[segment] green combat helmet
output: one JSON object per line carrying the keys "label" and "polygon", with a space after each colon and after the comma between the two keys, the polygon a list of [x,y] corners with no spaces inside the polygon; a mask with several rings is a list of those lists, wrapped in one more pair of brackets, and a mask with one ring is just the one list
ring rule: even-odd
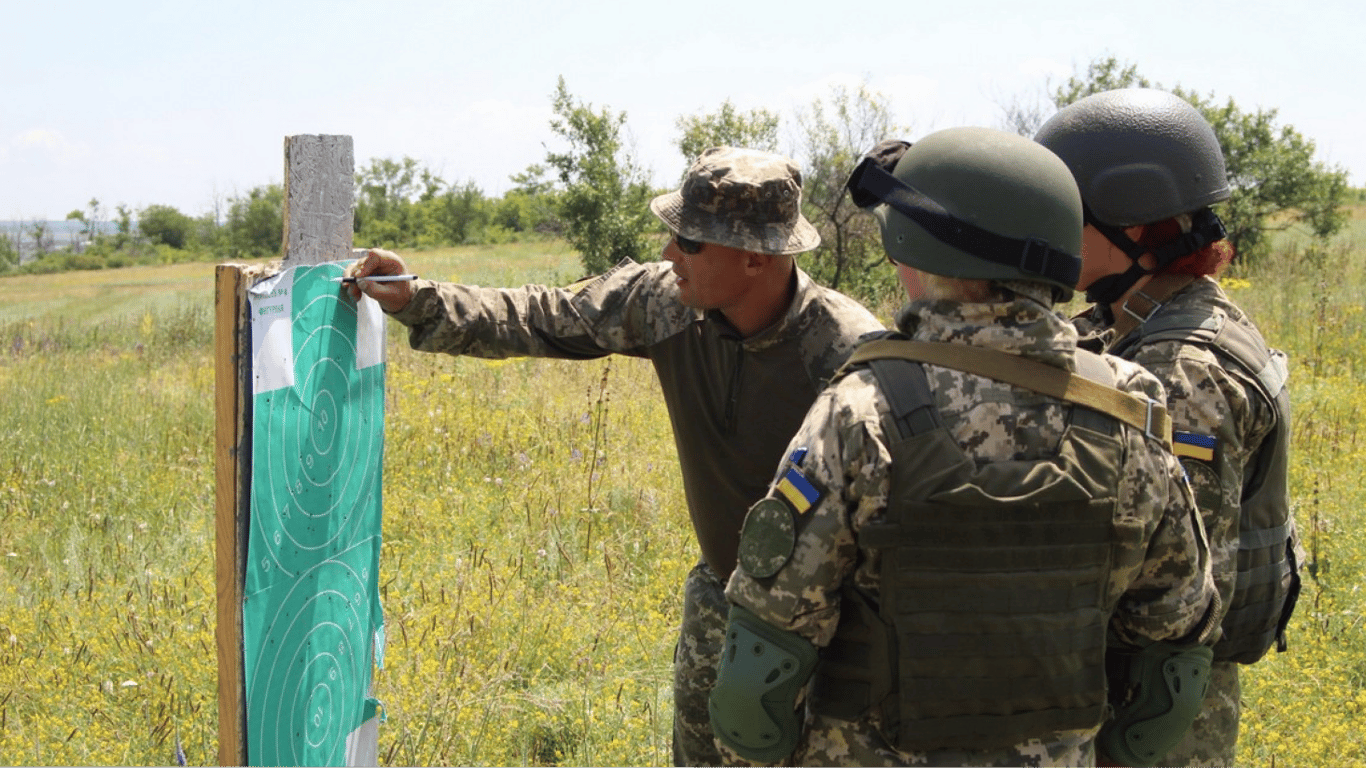
{"label": "green combat helmet", "polygon": [[[1061,109],[1040,128],[1034,139],[1058,155],[1072,171],[1085,203],[1086,220],[1134,262],[1127,272],[1102,278],[1086,289],[1090,301],[1108,303],[1118,300],[1141,276],[1158,272],[1172,262],[1226,237],[1222,223],[1208,207],[1231,197],[1223,155],[1212,127],[1194,107],[1174,94],[1152,89],[1130,88],[1092,94]],[[1126,234],[1125,227],[1159,222],[1186,213],[1192,214],[1191,230],[1156,248],[1140,246]],[[1151,270],[1139,266],[1138,259],[1149,252],[1157,262]]]}
{"label": "green combat helmet", "polygon": [[1045,282],[1061,290],[1062,297],[1070,296],[1079,276],[1083,205],[1070,172],[1057,156],[1028,139],[993,129],[964,127],[938,131],[899,152],[887,152],[886,142],[865,156],[846,184],[856,205],[872,207],[880,222],[884,248],[889,258],[925,272],[956,278],[1027,280]]}

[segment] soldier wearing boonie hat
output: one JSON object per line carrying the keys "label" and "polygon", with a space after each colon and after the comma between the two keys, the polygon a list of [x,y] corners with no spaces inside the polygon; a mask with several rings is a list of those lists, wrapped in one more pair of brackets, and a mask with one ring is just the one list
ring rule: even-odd
{"label": "soldier wearing boonie hat", "polygon": [[[395,319],[408,326],[413,349],[490,358],[533,356],[585,359],[615,353],[651,359],[670,414],[688,509],[700,549],[700,560],[685,579],[683,617],[675,652],[675,718],[673,758],[678,765],[723,764],[712,733],[706,705],[722,651],[727,608],[723,587],[736,562],[740,528],[747,508],[765,493],[770,474],[811,403],[863,334],[882,329],[882,324],[855,300],[813,282],[791,256],[818,247],[820,236],[800,212],[802,175],[795,162],[777,154],[720,146],[706,151],[688,169],[680,189],[652,200],[651,209],[673,232],[659,262],[641,264],[626,259],[604,274],[569,288],[541,286],[501,289],[422,281],[380,283],[362,280],[353,289],[371,295]],[[401,257],[385,251],[373,251],[351,270],[357,277],[407,273]]]}
{"label": "soldier wearing boonie hat", "polygon": [[706,150],[690,168],[680,189],[656,198],[650,204],[651,210],[677,235],[693,241],[710,242],[743,250],[774,255],[790,255],[814,249],[820,245],[820,235],[800,211],[802,176],[793,160],[770,153],[726,147],[717,147]]}

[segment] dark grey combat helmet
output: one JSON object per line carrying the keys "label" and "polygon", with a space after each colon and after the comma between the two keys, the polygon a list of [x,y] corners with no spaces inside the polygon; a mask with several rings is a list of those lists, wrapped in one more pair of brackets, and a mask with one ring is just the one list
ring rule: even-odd
{"label": "dark grey combat helmet", "polygon": [[1157,222],[1229,199],[1231,193],[1224,160],[1215,132],[1198,110],[1176,95],[1155,89],[1127,88],[1092,94],[1061,109],[1040,128],[1034,139],[1057,154],[1071,170],[1091,216],[1104,223],[1124,227]]}
{"label": "dark grey combat helmet", "polygon": [[[1089,300],[1107,303],[1116,301],[1143,275],[1156,273],[1172,262],[1226,237],[1223,225],[1208,207],[1231,197],[1223,155],[1212,127],[1194,107],[1174,94],[1154,89],[1128,88],[1095,93],[1064,107],[1041,127],[1034,139],[1061,157],[1073,173],[1086,207],[1086,220],[1134,262],[1128,271],[1099,279],[1086,290]],[[1163,221],[1179,214],[1192,214],[1192,230],[1158,247],[1142,247],[1125,234],[1126,227]],[[1140,266],[1137,260],[1146,253],[1152,254],[1157,264],[1151,271]]]}
{"label": "dark grey combat helmet", "polygon": [[861,207],[871,207],[880,222],[884,248],[889,258],[928,273],[959,278],[1043,281],[1060,289],[1059,297],[1070,296],[1079,276],[1083,205],[1070,171],[1054,154],[1026,138],[992,129],[963,127],[943,130],[889,153],[886,142],[865,156],[847,182],[853,201]]}

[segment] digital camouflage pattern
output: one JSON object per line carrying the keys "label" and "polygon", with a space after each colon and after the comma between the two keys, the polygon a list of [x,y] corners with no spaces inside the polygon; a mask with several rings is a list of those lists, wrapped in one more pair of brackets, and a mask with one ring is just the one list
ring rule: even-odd
{"label": "digital camouflage pattern", "polygon": [[[1230,606],[1235,588],[1244,469],[1273,428],[1275,416],[1268,404],[1249,386],[1225,369],[1215,354],[1203,345],[1164,340],[1124,347],[1124,357],[1142,365],[1162,381],[1168,392],[1168,409],[1175,431],[1214,436],[1218,443],[1210,461],[1182,457],[1209,540],[1214,581],[1224,607]],[[1240,712],[1237,664],[1216,660],[1202,710],[1188,735],[1166,758],[1169,765],[1233,765]],[[1234,322],[1251,322],[1210,277],[1199,278],[1168,299],[1159,312],[1180,311],[1183,306],[1194,305],[1219,308]],[[1107,315],[1098,308],[1074,321],[1080,332],[1109,344]]]}
{"label": "digital camouflage pattern", "polygon": [[787,255],[812,250],[820,244],[819,234],[801,213],[801,173],[795,161],[780,155],[753,150],[728,147],[707,149],[690,167],[679,190],[655,198],[650,205],[652,211],[674,232],[686,238],[767,254]]}
{"label": "digital camouflage pattern", "polygon": [[682,622],[674,658],[674,698],[673,765],[695,766],[748,765],[745,760],[724,747],[714,738],[708,711],[708,698],[714,685],[724,645],[729,606],[724,594],[725,584],[705,563],[699,563],[689,574],[684,585],[684,601]]}
{"label": "digital camouflage pattern", "polygon": [[868,766],[922,765],[933,766],[1091,766],[1096,764],[1095,730],[1052,735],[1048,740],[1037,739],[1008,750],[988,753],[973,751],[944,749],[928,753],[908,754],[895,751],[882,736],[882,724],[876,711],[861,723],[851,723],[820,715],[808,714],[804,730],[803,741],[794,757],[793,765]]}
{"label": "digital camouflage pattern", "polygon": [[[798,633],[819,647],[829,644],[840,616],[840,586],[848,579],[876,598],[879,593],[878,550],[859,547],[859,530],[882,520],[890,489],[889,445],[895,440],[886,400],[870,371],[856,370],[833,384],[815,403],[788,450],[808,449],[801,470],[823,494],[798,521],[799,535],[790,561],[771,578],[758,579],[737,568],[728,585],[726,597],[780,628]],[[1214,595],[1203,531],[1179,463],[1155,441],[1123,425],[1128,461],[1122,468],[1117,510],[1140,526],[1144,535],[1131,546],[1116,548],[1107,604],[1116,606],[1110,629],[1117,640],[1128,643],[1178,639],[1213,626],[1203,623]],[[944,424],[969,456],[980,462],[1035,459],[1051,455],[1064,430],[1069,406],[1063,402],[985,378],[933,365],[924,366]],[[1013,301],[982,304],[922,301],[911,304],[900,320],[900,329],[914,340],[968,344],[1012,353],[1074,371],[1078,333],[1052,310],[1049,288],[1041,283],[1005,282],[1015,294]],[[1043,735],[1008,749],[989,752],[940,751],[912,754],[897,752],[882,735],[876,714],[850,722],[808,715],[803,740],[792,757],[798,764],[1073,765],[1093,763],[1095,729]],[[1122,390],[1161,401],[1165,394],[1156,379],[1138,366],[1107,356]]]}
{"label": "digital camouflage pattern", "polygon": [[[1242,479],[1244,466],[1271,429],[1275,418],[1269,407],[1237,377],[1225,370],[1215,354],[1204,346],[1172,341],[1157,341],[1126,350],[1123,356],[1143,366],[1163,383],[1174,431],[1208,435],[1218,439],[1212,462],[1182,458],[1199,508],[1210,545],[1212,569],[1222,606],[1229,606],[1235,586],[1241,484],[1221,484],[1221,477]],[[1169,300],[1166,307],[1174,309],[1188,302],[1221,306],[1235,319],[1244,316],[1212,279],[1198,279]],[[1084,337],[1101,335],[1109,325],[1100,311],[1093,311],[1073,322]],[[1097,337],[1110,344],[1108,335]]]}
{"label": "digital camouflage pattern", "polygon": [[688,508],[706,567],[688,580],[677,655],[680,704],[676,716],[684,763],[716,763],[706,706],[726,618],[720,591],[735,562],[739,533],[747,507],[765,493],[769,476],[812,401],[844,361],[861,335],[882,329],[882,324],[858,302],[813,282],[801,269],[795,270],[794,298],[786,314],[774,326],[742,339],[719,312],[683,307],[669,262],[638,264],[627,259],[602,275],[569,288],[526,286],[514,289],[488,288],[418,280],[413,301],[393,317],[409,327],[409,343],[416,350],[492,358],[527,356],[589,359],[615,353],[651,359],[673,426]]}

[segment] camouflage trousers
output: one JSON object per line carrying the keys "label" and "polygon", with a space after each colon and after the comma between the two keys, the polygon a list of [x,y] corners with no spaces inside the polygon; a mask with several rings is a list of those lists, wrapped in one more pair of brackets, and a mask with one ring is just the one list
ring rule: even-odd
{"label": "camouflage trousers", "polygon": [[[1074,768],[1096,765],[1096,730],[1059,732],[1046,739],[1032,739],[1009,748],[988,750],[939,749],[932,752],[900,752],[885,739],[876,712],[854,723],[808,712],[795,752],[779,765],[845,765],[849,767],[870,768],[935,767],[941,765],[984,768],[1029,766],[1037,768]],[[727,764],[760,766],[766,764],[750,763],[720,742],[721,751]]]}
{"label": "camouflage trousers", "polygon": [[1092,766],[1096,764],[1095,740],[1096,729],[1053,734],[1049,739],[1032,739],[1014,747],[987,751],[979,750],[944,749],[912,753],[899,751],[884,737],[877,713],[871,713],[858,721],[845,721],[808,712],[804,732],[791,764],[818,766],[899,766],[914,765],[947,766],[969,765],[982,766]]}
{"label": "camouflage trousers", "polygon": [[689,574],[684,585],[682,621],[674,656],[674,706],[673,755],[674,765],[728,765],[714,740],[708,712],[708,697],[714,685],[724,642],[729,606],[724,594],[725,585],[714,571],[702,561]]}
{"label": "camouflage trousers", "polygon": [[1212,666],[1210,683],[1200,712],[1186,736],[1162,761],[1162,765],[1181,766],[1232,766],[1234,762],[1240,715],[1240,688],[1238,664],[1216,661]]}

